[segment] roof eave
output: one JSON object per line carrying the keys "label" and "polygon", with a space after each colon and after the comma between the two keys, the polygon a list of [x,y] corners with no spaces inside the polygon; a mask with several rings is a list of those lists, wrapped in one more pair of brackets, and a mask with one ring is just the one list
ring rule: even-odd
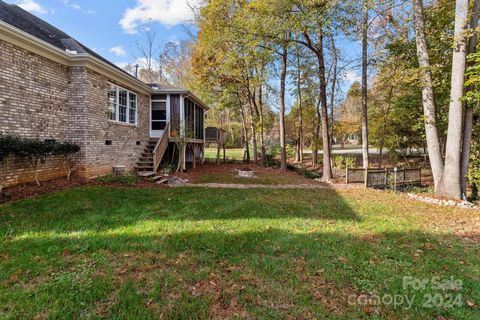
{"label": "roof eave", "polygon": [[130,86],[134,89],[146,94],[150,94],[153,92],[151,88],[140,80],[122,71],[117,69],[101,60],[87,53],[71,54],[58,48],[11,25],[5,22],[0,20],[0,40],[10,43],[16,46],[39,55],[48,59],[66,66],[85,66],[106,76],[122,83]]}

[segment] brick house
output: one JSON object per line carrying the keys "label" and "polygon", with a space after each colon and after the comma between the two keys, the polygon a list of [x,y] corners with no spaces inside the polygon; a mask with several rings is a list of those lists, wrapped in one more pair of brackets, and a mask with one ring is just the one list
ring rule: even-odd
{"label": "brick house", "polygon": [[[149,176],[157,170],[166,152],[182,159],[184,168],[186,162],[193,162],[204,155],[204,124],[206,105],[192,93],[185,89],[145,84],[58,29],[15,5],[8,4],[0,0],[0,131],[22,136],[61,141],[67,140],[80,144],[81,150],[77,156],[76,174],[82,177],[91,178],[111,173],[114,166],[124,167],[127,171],[138,170]],[[24,159],[13,159],[6,185],[10,185],[32,181],[32,175]],[[39,177],[43,180],[64,176],[63,171],[58,159],[52,158],[41,165]],[[175,149],[182,134],[188,133],[188,143],[181,151]]]}

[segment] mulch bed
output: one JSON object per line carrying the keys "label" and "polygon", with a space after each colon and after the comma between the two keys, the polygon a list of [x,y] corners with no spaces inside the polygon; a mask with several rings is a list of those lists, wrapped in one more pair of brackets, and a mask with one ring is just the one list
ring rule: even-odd
{"label": "mulch bed", "polygon": [[[41,186],[38,186],[34,183],[23,184],[4,189],[4,195],[0,195],[0,205],[5,203],[33,197],[61,190],[83,186],[102,186],[116,188],[166,188],[167,186],[163,184],[158,184],[143,180],[139,180],[136,184],[128,184],[117,182],[111,182],[107,183],[101,182],[96,179],[86,179],[72,176],[70,180],[62,178],[41,182]],[[231,174],[234,170],[239,169],[251,168],[257,173],[264,175],[269,175],[276,176],[280,175],[291,178],[293,183],[299,183],[299,181],[306,184],[316,184],[314,180],[305,179],[292,171],[283,172],[275,168],[266,168],[251,164],[250,165],[240,164],[222,164],[219,166],[212,164],[198,165],[196,169],[191,168],[185,173],[176,173],[171,175],[181,178],[187,179],[193,182],[200,176],[211,174]]]}
{"label": "mulch bed", "polygon": [[239,170],[252,169],[255,173],[255,175],[262,177],[282,177],[291,181],[291,184],[318,184],[318,182],[311,179],[305,178],[293,171],[287,170],[286,172],[282,171],[278,168],[268,168],[253,164],[237,163],[222,163],[219,165],[212,163],[206,163],[203,165],[199,165],[194,169],[192,168],[188,169],[186,173],[175,173],[174,175],[181,178],[188,179],[191,183],[196,183],[198,178],[205,175],[215,174],[218,175],[236,175],[236,171]]}
{"label": "mulch bed", "polygon": [[140,180],[136,183],[132,184],[128,184],[117,182],[106,183],[100,182],[95,179],[86,179],[72,176],[70,180],[66,180],[65,178],[61,178],[42,182],[40,186],[38,186],[34,183],[23,184],[7,188],[4,189],[3,195],[0,194],[0,205],[5,203],[19,200],[33,197],[66,189],[84,186],[102,186],[116,188],[164,188],[167,186],[157,184],[144,180]]}

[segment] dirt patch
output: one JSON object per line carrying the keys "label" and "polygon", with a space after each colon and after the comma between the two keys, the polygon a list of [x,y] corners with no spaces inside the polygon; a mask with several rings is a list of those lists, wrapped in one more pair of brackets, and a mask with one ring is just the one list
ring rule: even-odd
{"label": "dirt patch", "polygon": [[69,181],[64,178],[58,179],[42,182],[40,186],[33,183],[19,185],[4,189],[4,196],[0,195],[0,204],[36,196],[53,192],[60,190],[77,187],[90,184],[92,183],[92,181],[76,177],[72,177]]}
{"label": "dirt patch", "polygon": [[[317,185],[321,183],[312,179],[308,179],[292,171],[282,171],[276,168],[267,168],[252,164],[249,165],[243,164],[228,163],[219,165],[207,163],[207,164],[198,166],[197,168],[188,170],[186,173],[177,174],[175,175],[187,179],[193,183],[214,183],[249,184],[266,184],[268,185],[291,184]],[[246,178],[238,177],[238,170],[244,170],[247,168],[253,170],[254,174],[254,178]]]}
{"label": "dirt patch", "polygon": [[327,184],[321,184],[319,183],[315,185],[305,184],[290,184],[286,185],[282,184],[269,185],[263,184],[233,184],[211,183],[199,183],[195,184],[172,185],[171,187],[199,187],[203,188],[224,189],[242,189],[265,188],[278,190],[283,189],[326,189],[331,187]]}

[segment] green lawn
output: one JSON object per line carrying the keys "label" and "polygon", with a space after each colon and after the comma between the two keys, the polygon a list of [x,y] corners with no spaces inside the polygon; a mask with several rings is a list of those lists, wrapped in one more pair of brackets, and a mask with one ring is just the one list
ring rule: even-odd
{"label": "green lawn", "polygon": [[[226,149],[225,155],[228,160],[235,160],[239,161],[243,160],[243,158],[245,150],[244,148],[235,148],[231,149]],[[205,148],[205,158],[208,159],[216,159],[217,157],[217,148],[215,147]],[[223,149],[221,149],[220,156],[220,157],[223,161]]]}
{"label": "green lawn", "polygon": [[[480,245],[449,234],[446,227],[429,227],[430,214],[455,219],[470,217],[477,213],[410,202],[404,197],[376,191],[354,190],[270,190],[266,189],[218,190],[195,188],[155,189],[120,189],[104,187],[82,187],[0,206],[0,319],[162,319],[250,318],[261,319],[317,319],[334,318],[433,319],[440,315],[452,319],[478,319],[478,307],[465,305],[480,305]],[[448,279],[452,277],[464,282],[458,291],[438,291],[427,285],[425,289],[401,288],[404,276],[420,279]],[[387,304],[368,307],[347,302],[362,294],[373,296],[404,295],[414,299],[411,309]],[[462,305],[454,307],[429,305],[428,294],[440,294],[441,299],[448,299],[447,294],[462,295]]]}

